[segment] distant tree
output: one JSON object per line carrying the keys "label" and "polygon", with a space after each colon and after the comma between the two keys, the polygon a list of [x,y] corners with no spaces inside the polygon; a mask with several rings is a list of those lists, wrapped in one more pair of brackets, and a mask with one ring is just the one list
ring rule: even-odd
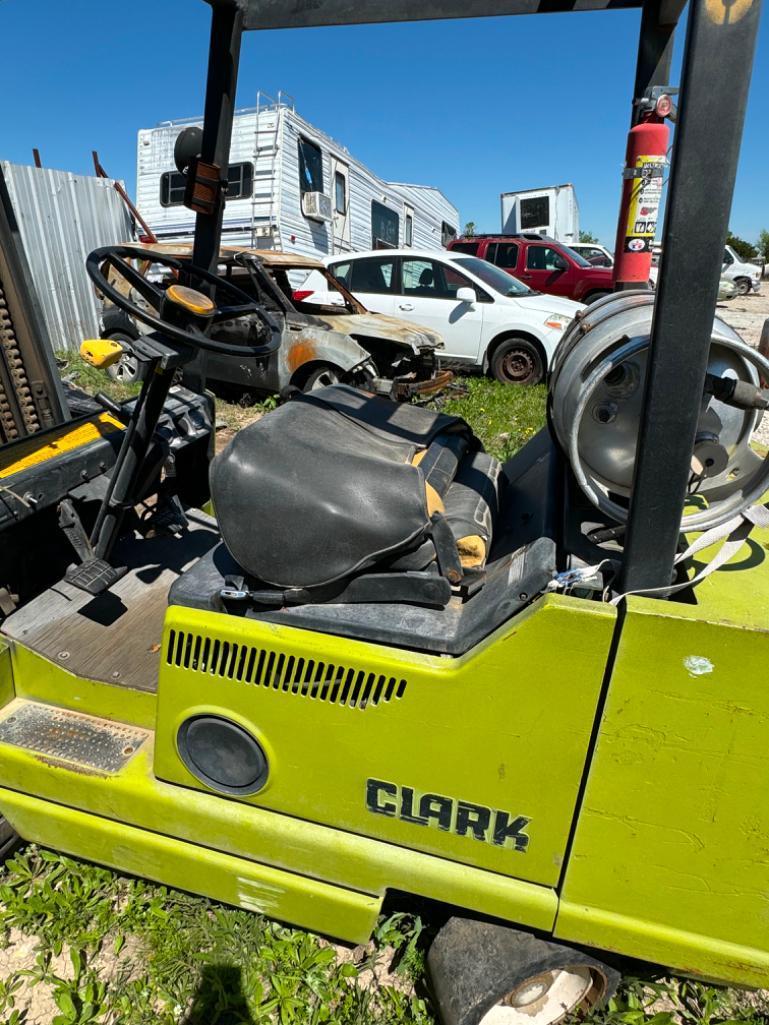
{"label": "distant tree", "polygon": [[599,239],[590,232],[588,231],[580,230],[579,235],[579,242],[582,243],[595,244],[599,243]]}
{"label": "distant tree", "polygon": [[475,235],[476,224],[473,220],[466,223],[463,234],[466,236],[471,237]]}
{"label": "distant tree", "polygon": [[759,233],[757,247],[760,255],[763,256],[766,261],[769,262],[769,230],[764,229]]}
{"label": "distant tree", "polygon": [[726,240],[726,244],[730,245],[735,251],[742,261],[749,261],[759,254],[756,247],[747,241],[736,236],[730,231],[727,236]]}

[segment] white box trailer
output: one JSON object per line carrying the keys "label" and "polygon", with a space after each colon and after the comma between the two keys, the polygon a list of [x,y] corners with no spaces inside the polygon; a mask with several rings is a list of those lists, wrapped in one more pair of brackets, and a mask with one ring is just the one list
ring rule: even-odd
{"label": "white box trailer", "polygon": [[[222,243],[273,249],[319,257],[374,248],[397,247],[441,248],[458,233],[459,212],[436,187],[386,182],[350,154],[346,148],[299,116],[291,100],[280,94],[276,102],[259,93],[256,108],[236,111],[230,152],[229,189],[224,216]],[[201,118],[166,121],[138,133],[137,205],[160,241],[191,241],[195,216],[183,205],[184,179],[175,168],[173,153],[177,136],[186,126],[203,124]]]}
{"label": "white box trailer", "polygon": [[579,241],[579,210],[574,185],[568,184],[501,194],[501,225],[503,234],[512,234],[524,232],[539,232],[565,244]]}

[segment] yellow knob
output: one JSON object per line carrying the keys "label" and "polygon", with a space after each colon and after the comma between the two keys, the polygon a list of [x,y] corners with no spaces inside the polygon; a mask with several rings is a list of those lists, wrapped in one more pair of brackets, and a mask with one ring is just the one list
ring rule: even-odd
{"label": "yellow knob", "polygon": [[89,339],[82,342],[80,348],[80,356],[86,362],[99,369],[105,369],[119,361],[124,352],[123,347],[116,341],[109,339]]}

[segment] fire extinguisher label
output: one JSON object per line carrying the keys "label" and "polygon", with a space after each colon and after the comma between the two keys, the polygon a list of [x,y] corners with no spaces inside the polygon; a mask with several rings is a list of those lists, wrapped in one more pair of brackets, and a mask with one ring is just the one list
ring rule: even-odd
{"label": "fire extinguisher label", "polygon": [[632,172],[632,190],[629,206],[624,248],[626,252],[638,253],[651,251],[656,232],[662,193],[663,177],[667,162],[665,156],[653,155],[641,155],[636,158],[635,167]]}

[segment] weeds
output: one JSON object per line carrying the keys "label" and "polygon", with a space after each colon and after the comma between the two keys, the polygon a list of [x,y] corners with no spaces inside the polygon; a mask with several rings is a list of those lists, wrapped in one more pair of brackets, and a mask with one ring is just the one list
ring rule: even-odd
{"label": "weeds", "polygon": [[447,391],[446,395],[437,401],[442,412],[463,417],[471,426],[489,453],[503,460],[509,458],[545,424],[546,390],[543,385],[532,387],[504,385],[484,377],[471,377],[462,380]]}

